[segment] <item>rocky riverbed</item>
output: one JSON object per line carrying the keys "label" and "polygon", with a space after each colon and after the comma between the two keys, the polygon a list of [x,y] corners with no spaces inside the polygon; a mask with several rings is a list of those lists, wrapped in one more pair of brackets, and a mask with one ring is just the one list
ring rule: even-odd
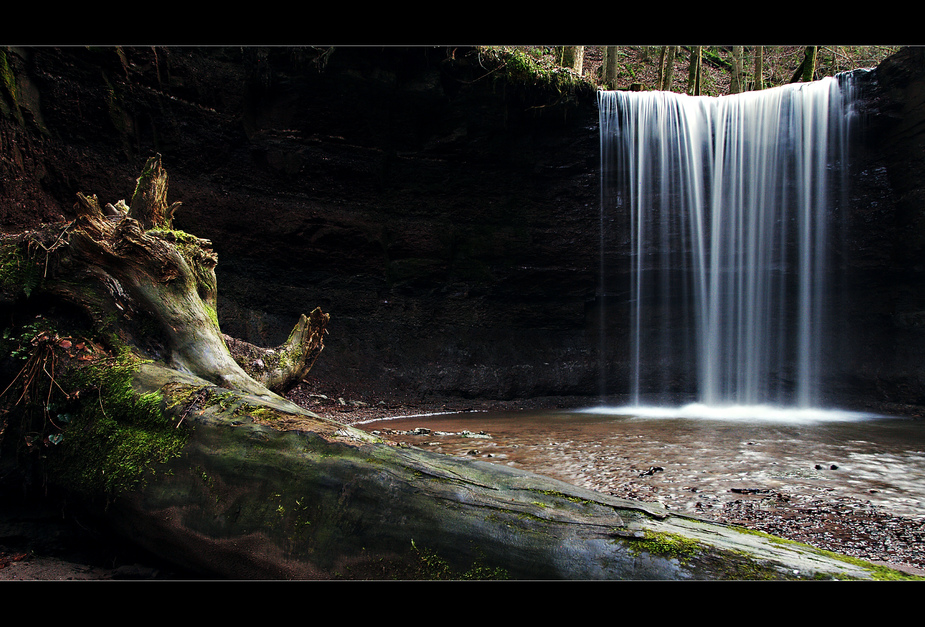
{"label": "rocky riverbed", "polygon": [[[661,503],[670,509],[724,523],[738,525],[925,576],[925,512],[918,497],[901,484],[905,481],[915,485],[915,468],[898,468],[894,485],[882,484],[876,469],[865,476],[861,463],[812,456],[850,454],[808,445],[803,458],[795,448],[773,449],[771,439],[736,443],[743,451],[723,450],[732,446],[691,426],[690,441],[677,440],[675,434],[661,439],[644,428],[623,433],[625,444],[609,439],[606,454],[596,440],[606,440],[606,431],[597,436],[589,422],[579,428],[591,435],[559,431],[548,438],[538,426],[519,428],[517,418],[548,410],[563,412],[594,403],[585,398],[543,398],[524,401],[481,401],[469,399],[373,399],[309,381],[292,392],[291,397],[317,413],[373,431],[387,438],[449,454],[473,456],[534,471],[623,498]],[[911,427],[925,429],[918,407],[883,405],[864,410],[916,416]],[[856,457],[877,458],[876,454],[857,452]],[[790,462],[774,459],[799,456]],[[697,437],[703,440],[703,447],[696,448]]]}

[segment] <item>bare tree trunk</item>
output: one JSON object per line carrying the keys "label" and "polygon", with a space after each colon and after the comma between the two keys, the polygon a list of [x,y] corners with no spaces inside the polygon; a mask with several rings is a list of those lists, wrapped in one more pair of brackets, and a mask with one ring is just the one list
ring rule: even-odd
{"label": "bare tree trunk", "polygon": [[736,94],[744,91],[742,58],[743,52],[742,46],[732,46],[732,68],[729,94]]}
{"label": "bare tree trunk", "polygon": [[803,66],[803,71],[802,78],[803,82],[809,82],[814,80],[816,65],[817,47],[813,46],[806,46],[805,59]]}
{"label": "bare tree trunk", "polygon": [[696,46],[691,49],[688,83],[688,93],[697,96],[701,95],[702,71],[702,46]]}
{"label": "bare tree trunk", "polygon": [[676,46],[668,46],[666,51],[665,60],[665,69],[661,89],[665,91],[671,91],[673,84],[673,78],[674,62],[678,47]]}
{"label": "bare tree trunk", "polygon": [[756,49],[754,67],[754,90],[763,90],[765,87],[763,74],[764,70],[764,47],[759,45]]}
{"label": "bare tree trunk", "polygon": [[805,49],[804,57],[801,63],[796,70],[793,75],[790,82],[792,83],[800,81],[807,82],[814,80],[817,47],[812,46],[807,46]]}
{"label": "bare tree trunk", "polygon": [[583,66],[584,46],[562,46],[560,54],[560,65],[570,69],[581,75],[583,70]]}
{"label": "bare tree trunk", "polygon": [[612,46],[608,46],[604,48],[601,80],[602,84],[612,89],[616,87],[617,61],[617,47]]}
{"label": "bare tree trunk", "polygon": [[657,84],[656,88],[660,90],[663,89],[666,67],[667,47],[665,46],[661,46],[659,54],[659,61],[657,77]]}
{"label": "bare tree trunk", "polygon": [[660,53],[658,79],[658,89],[665,91],[670,91],[672,86],[673,72],[674,61],[678,47],[676,46],[662,46]]}

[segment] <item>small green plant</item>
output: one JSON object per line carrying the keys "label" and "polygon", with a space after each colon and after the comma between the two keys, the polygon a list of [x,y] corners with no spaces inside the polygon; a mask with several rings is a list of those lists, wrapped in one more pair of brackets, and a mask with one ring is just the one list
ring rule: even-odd
{"label": "small green plant", "polygon": [[36,287],[40,285],[44,276],[44,265],[35,253],[31,246],[27,246],[25,251],[22,245],[14,244],[3,244],[0,248],[0,288],[12,295],[23,293],[28,299]]}
{"label": "small green plant", "polygon": [[566,69],[554,64],[542,63],[540,57],[528,54],[519,50],[509,50],[498,56],[503,65],[505,74],[512,80],[528,84],[542,85],[553,88],[557,91],[569,91],[584,81],[583,79]]}
{"label": "small green plant", "polygon": [[420,561],[423,578],[440,580],[453,579],[452,571],[448,563],[434,552],[427,549],[418,548],[413,539],[410,545]]}
{"label": "small green plant", "polygon": [[2,352],[22,364],[15,376],[0,393],[0,403],[4,405],[3,422],[0,426],[1,434],[10,415],[19,416],[18,430],[23,436],[22,442],[29,451],[39,451],[42,446],[57,445],[62,441],[64,427],[72,420],[72,415],[65,409],[60,401],[62,394],[61,387],[55,377],[60,370],[58,350],[61,345],[71,345],[71,339],[60,337],[48,320],[38,315],[34,320],[17,330],[5,329],[3,333]]}
{"label": "small green plant", "polygon": [[466,570],[460,573],[455,572],[447,561],[439,556],[433,551],[427,549],[419,548],[412,539],[411,544],[412,550],[417,556],[420,563],[419,578],[423,579],[446,580],[505,580],[510,578],[509,573],[503,568],[486,566],[477,560]]}

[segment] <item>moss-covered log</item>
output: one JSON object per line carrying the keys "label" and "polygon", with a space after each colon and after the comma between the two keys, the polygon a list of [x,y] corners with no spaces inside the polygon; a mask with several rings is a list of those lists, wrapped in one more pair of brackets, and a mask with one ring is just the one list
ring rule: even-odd
{"label": "moss-covered log", "polygon": [[320,352],[327,316],[316,310],[301,319],[288,342],[272,351],[235,343],[236,362],[215,317],[215,257],[206,241],[172,229],[173,206],[166,203],[166,175],[157,159],[149,161],[132,202],[103,206],[93,197],[79,196],[76,220],[2,241],[2,280],[11,327],[5,335],[4,385],[0,448],[3,476],[17,464],[23,477],[35,476],[98,508],[106,524],[164,558],[194,569],[230,578],[502,578],[631,579],[865,578],[894,576],[898,573],[774,538],[670,513],[653,505],[619,499],[507,467],[399,446],[310,413],[274,393],[302,376]]}
{"label": "moss-covered log", "polygon": [[184,411],[194,427],[182,455],[170,461],[144,489],[125,494],[108,509],[109,522],[131,531],[151,550],[174,557],[190,568],[213,569],[226,576],[253,578],[337,578],[722,579],[868,578],[899,575],[885,569],[775,538],[671,513],[656,505],[615,498],[535,474],[477,460],[448,456],[382,441],[366,433],[313,417],[302,409],[284,407],[245,395],[229,394],[219,403],[222,390],[151,364],[141,366],[135,381],[139,392],[173,389],[165,397],[208,391],[213,400],[188,413],[182,402],[171,409],[175,417]]}

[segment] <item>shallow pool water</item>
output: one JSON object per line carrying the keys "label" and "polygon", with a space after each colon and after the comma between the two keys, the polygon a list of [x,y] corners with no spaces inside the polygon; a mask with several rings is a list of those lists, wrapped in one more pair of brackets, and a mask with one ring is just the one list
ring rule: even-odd
{"label": "shallow pool water", "polygon": [[[388,438],[451,455],[475,457],[552,476],[586,488],[659,502],[677,511],[699,514],[728,500],[771,492],[810,494],[817,492],[825,498],[847,497],[880,506],[898,516],[925,517],[925,421],[847,412],[802,412],[738,408],[712,415],[696,405],[672,410],[661,408],[594,408],[569,411],[442,414],[382,420],[356,425],[368,431],[383,431]],[[412,433],[420,427],[428,432]]]}

